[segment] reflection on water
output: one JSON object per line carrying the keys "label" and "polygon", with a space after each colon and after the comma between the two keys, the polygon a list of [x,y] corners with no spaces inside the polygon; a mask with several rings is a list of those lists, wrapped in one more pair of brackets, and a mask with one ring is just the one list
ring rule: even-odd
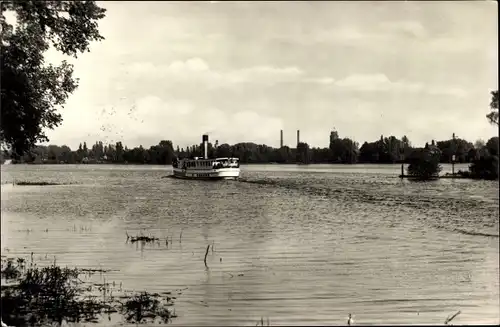
{"label": "reflection on water", "polygon": [[[498,182],[458,180],[442,180],[430,183],[416,183],[397,179],[400,167],[396,165],[314,166],[242,166],[242,180],[212,183],[161,178],[171,172],[163,167],[133,166],[31,166],[10,165],[2,168],[2,250],[8,249],[10,255],[34,252],[42,257],[55,255],[61,264],[119,269],[106,279],[122,282],[127,289],[158,291],[185,289],[176,301],[177,325],[255,325],[261,317],[269,317],[271,325],[344,324],[350,312],[358,324],[440,324],[452,313],[462,310],[453,323],[499,323],[499,307]],[[134,235],[142,231],[164,239],[168,236],[173,242],[166,248],[165,243],[144,245],[126,243],[125,231]],[[14,179],[79,184],[41,187],[9,185]],[[214,244],[215,250],[209,250],[206,270],[203,260],[207,244]]]}

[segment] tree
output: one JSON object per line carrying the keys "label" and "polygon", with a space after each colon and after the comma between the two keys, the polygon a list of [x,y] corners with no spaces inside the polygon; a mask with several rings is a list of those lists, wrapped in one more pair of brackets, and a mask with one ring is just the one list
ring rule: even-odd
{"label": "tree", "polygon": [[[1,12],[0,22],[1,28],[1,108],[0,142],[9,146],[15,156],[19,157],[34,146],[37,141],[48,141],[43,128],[53,129],[63,121],[57,109],[62,108],[68,97],[77,87],[77,80],[73,78],[73,67],[64,60],[59,67],[44,63],[44,54],[51,46],[66,55],[77,57],[78,53],[89,51],[90,42],[105,39],[99,34],[97,21],[105,16],[105,9],[98,7],[94,1],[61,1],[12,0],[0,2]],[[16,18],[15,26],[6,20],[5,13],[13,13]]]}
{"label": "tree", "polygon": [[379,155],[377,146],[376,142],[373,142],[369,143],[365,141],[361,147],[360,149],[359,158],[361,162],[371,163],[372,162],[378,162],[379,160]]}
{"label": "tree", "polygon": [[311,155],[310,151],[309,146],[308,144],[303,142],[299,142],[297,146],[296,158],[296,162],[299,164],[309,164],[311,160]]}
{"label": "tree", "polygon": [[493,156],[484,156],[477,159],[473,161],[473,162],[469,167],[469,174],[466,175],[473,178],[489,180],[494,180],[498,179],[499,173],[499,161],[498,156],[491,155]]}
{"label": "tree", "polygon": [[455,160],[462,163],[467,161],[467,157],[469,156],[469,152],[474,146],[473,144],[465,140],[458,138],[454,138],[456,139],[451,139],[443,141],[438,141],[437,145],[441,152],[441,162],[452,162],[452,157],[454,154],[456,158]]}
{"label": "tree", "polygon": [[490,105],[490,108],[491,112],[487,115],[486,116],[490,123],[499,125],[499,91],[497,90],[495,91],[491,91],[491,95],[492,97]]}
{"label": "tree", "polygon": [[499,154],[499,138],[500,137],[496,136],[491,138],[486,142],[485,146],[488,150],[489,154],[496,156],[500,155]]}
{"label": "tree", "polygon": [[441,154],[438,148],[434,146],[430,146],[426,142],[424,149],[417,149],[413,151],[409,159],[409,165],[407,169],[408,175],[420,180],[430,180],[435,178],[439,176],[439,174],[442,169],[441,165],[439,163]]}
{"label": "tree", "polygon": [[479,139],[474,142],[474,148],[476,149],[480,149],[485,146],[485,141],[481,139]]}
{"label": "tree", "polygon": [[123,142],[116,142],[115,147],[115,155],[113,158],[113,162],[119,163],[123,163],[124,160],[123,159],[124,149],[122,143]]}
{"label": "tree", "polygon": [[84,157],[88,157],[88,148],[86,142],[84,142],[83,145],[83,155]]}

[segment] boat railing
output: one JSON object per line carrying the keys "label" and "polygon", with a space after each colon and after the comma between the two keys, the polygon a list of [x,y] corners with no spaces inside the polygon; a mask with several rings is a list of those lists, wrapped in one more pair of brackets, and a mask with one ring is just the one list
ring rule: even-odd
{"label": "boat railing", "polygon": [[213,167],[215,168],[213,169],[230,168],[239,168],[239,164],[238,162],[234,163],[222,162],[216,162]]}

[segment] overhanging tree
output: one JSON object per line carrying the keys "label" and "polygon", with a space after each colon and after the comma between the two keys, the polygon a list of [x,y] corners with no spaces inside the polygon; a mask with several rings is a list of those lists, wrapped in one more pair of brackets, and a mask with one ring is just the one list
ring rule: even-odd
{"label": "overhanging tree", "polygon": [[499,91],[497,90],[491,92],[492,99],[490,105],[491,112],[486,116],[490,122],[490,123],[499,125]]}
{"label": "overhanging tree", "polygon": [[[49,141],[43,129],[57,127],[63,120],[57,110],[63,107],[68,97],[77,87],[78,80],[73,77],[73,67],[64,60],[58,67],[44,62],[44,54],[51,46],[66,55],[76,58],[78,54],[89,50],[89,46],[92,41],[99,41],[105,38],[99,34],[97,21],[105,17],[105,9],[98,7],[94,1],[60,1],[13,0],[0,2],[1,12],[0,22],[1,26],[1,100],[0,143],[10,148],[14,156],[18,157],[29,150],[38,142]],[[16,17],[16,22],[8,22],[5,16],[8,12]]]}

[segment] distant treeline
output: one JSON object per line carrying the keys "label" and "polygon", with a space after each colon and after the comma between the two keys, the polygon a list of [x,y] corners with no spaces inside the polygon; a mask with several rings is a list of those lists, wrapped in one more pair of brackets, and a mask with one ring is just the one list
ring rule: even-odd
{"label": "distant treeline", "polygon": [[[336,131],[332,131],[328,148],[312,148],[306,143],[299,143],[295,149],[285,146],[278,148],[246,142],[233,145],[213,143],[208,143],[208,153],[210,157],[226,157],[230,156],[239,157],[241,163],[269,163],[292,164],[339,163],[349,164],[360,163],[407,163],[411,155],[417,148],[413,147],[406,135],[399,139],[394,136],[384,137],[372,142],[364,142],[361,146],[356,142],[348,138],[340,138]],[[14,159],[6,150],[3,154],[4,158],[12,157],[14,163],[19,162],[26,163],[71,164],[80,163],[153,164],[160,165],[171,164],[174,158],[203,156],[203,144],[189,146],[185,148],[174,147],[172,141],[166,140],[148,148],[141,147],[128,148],[119,142],[113,145],[106,145],[99,141],[89,147],[86,142],[81,143],[77,150],[72,150],[67,146],[52,145],[35,147],[31,152]],[[440,158],[441,163],[450,163],[455,154],[455,162],[464,163],[470,162],[481,156],[498,156],[498,137],[492,137],[486,142],[478,141],[474,144],[465,140],[458,138],[434,142],[441,153]]]}

